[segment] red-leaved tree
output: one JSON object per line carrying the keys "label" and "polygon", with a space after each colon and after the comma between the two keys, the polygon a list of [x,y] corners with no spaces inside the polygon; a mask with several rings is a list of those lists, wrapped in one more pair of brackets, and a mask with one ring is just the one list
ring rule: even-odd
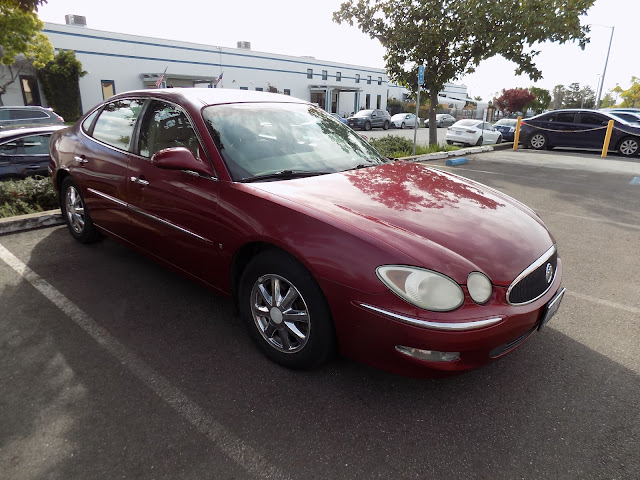
{"label": "red-leaved tree", "polygon": [[537,98],[527,89],[515,88],[513,89],[503,89],[500,97],[494,99],[494,104],[500,111],[509,113],[522,112],[527,105]]}

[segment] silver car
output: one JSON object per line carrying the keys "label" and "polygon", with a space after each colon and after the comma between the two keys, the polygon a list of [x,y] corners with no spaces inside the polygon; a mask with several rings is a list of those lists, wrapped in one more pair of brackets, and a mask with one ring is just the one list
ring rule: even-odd
{"label": "silver car", "polygon": [[56,125],[64,125],[64,118],[55,113],[52,109],[39,106],[2,106],[0,109],[0,129],[5,129],[18,127],[31,126]]}

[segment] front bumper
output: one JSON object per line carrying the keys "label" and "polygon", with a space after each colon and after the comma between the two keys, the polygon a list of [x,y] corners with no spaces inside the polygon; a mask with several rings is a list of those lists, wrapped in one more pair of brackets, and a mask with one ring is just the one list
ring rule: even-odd
{"label": "front bumper", "polygon": [[[467,298],[464,305],[455,311],[446,313],[428,312],[409,305],[390,291],[379,295],[373,295],[326,281],[321,281],[321,286],[329,301],[335,324],[340,350],[343,355],[391,372],[416,377],[432,377],[474,369],[503,356],[516,349],[536,333],[547,304],[561,288],[562,274],[562,262],[558,260],[557,273],[551,288],[541,298],[527,305],[509,305],[506,301],[506,287],[494,287],[493,297],[484,305],[477,305]],[[460,352],[459,358],[454,361],[434,362],[417,359],[399,351],[396,346],[439,352]]]}

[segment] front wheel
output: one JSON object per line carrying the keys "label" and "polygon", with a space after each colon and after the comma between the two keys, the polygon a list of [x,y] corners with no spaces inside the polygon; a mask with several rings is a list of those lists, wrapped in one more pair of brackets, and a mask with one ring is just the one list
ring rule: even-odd
{"label": "front wheel", "polygon": [[635,155],[639,152],[640,148],[640,144],[638,138],[630,137],[626,137],[621,140],[617,147],[617,150],[619,154],[626,157],[630,157]]}
{"label": "front wheel", "polygon": [[316,367],[327,361],[335,350],[335,333],[329,309],[322,292],[309,272],[298,262],[286,253],[275,250],[271,250],[262,253],[251,261],[242,274],[238,291],[239,312],[249,331],[250,336],[265,355],[277,363],[288,368],[305,369]]}
{"label": "front wheel", "polygon": [[364,125],[364,130],[367,131],[371,130],[372,126],[371,128],[371,123],[368,121],[366,121]]}
{"label": "front wheel", "polygon": [[94,226],[90,216],[83,197],[78,186],[72,178],[68,175],[63,182],[60,191],[60,200],[61,210],[66,223],[71,234],[76,240],[82,243],[90,243],[99,240],[101,236]]}
{"label": "front wheel", "polygon": [[547,139],[545,135],[541,133],[535,133],[530,137],[529,141],[529,145],[534,149],[538,150],[546,148],[547,144],[548,144]]}

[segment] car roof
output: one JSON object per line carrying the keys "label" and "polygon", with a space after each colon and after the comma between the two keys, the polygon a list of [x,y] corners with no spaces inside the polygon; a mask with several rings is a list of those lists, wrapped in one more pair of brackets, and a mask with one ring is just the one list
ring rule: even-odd
{"label": "car roof", "polygon": [[16,128],[0,129],[0,140],[6,139],[6,138],[23,136],[36,134],[49,133],[65,128],[67,126],[59,125],[47,125],[49,126],[33,127],[23,128],[25,127]]}
{"label": "car roof", "polygon": [[36,109],[50,111],[51,113],[52,109],[50,107],[46,107],[33,105],[31,106],[0,106],[0,109],[27,109],[25,110],[32,109]]}
{"label": "car roof", "polygon": [[128,91],[109,98],[110,101],[133,96],[154,98],[183,103],[188,103],[196,107],[211,105],[227,104],[232,103],[249,103],[266,102],[289,103],[300,103],[309,104],[309,102],[287,95],[265,92],[232,89],[216,88],[167,88],[165,89],[149,89]]}

